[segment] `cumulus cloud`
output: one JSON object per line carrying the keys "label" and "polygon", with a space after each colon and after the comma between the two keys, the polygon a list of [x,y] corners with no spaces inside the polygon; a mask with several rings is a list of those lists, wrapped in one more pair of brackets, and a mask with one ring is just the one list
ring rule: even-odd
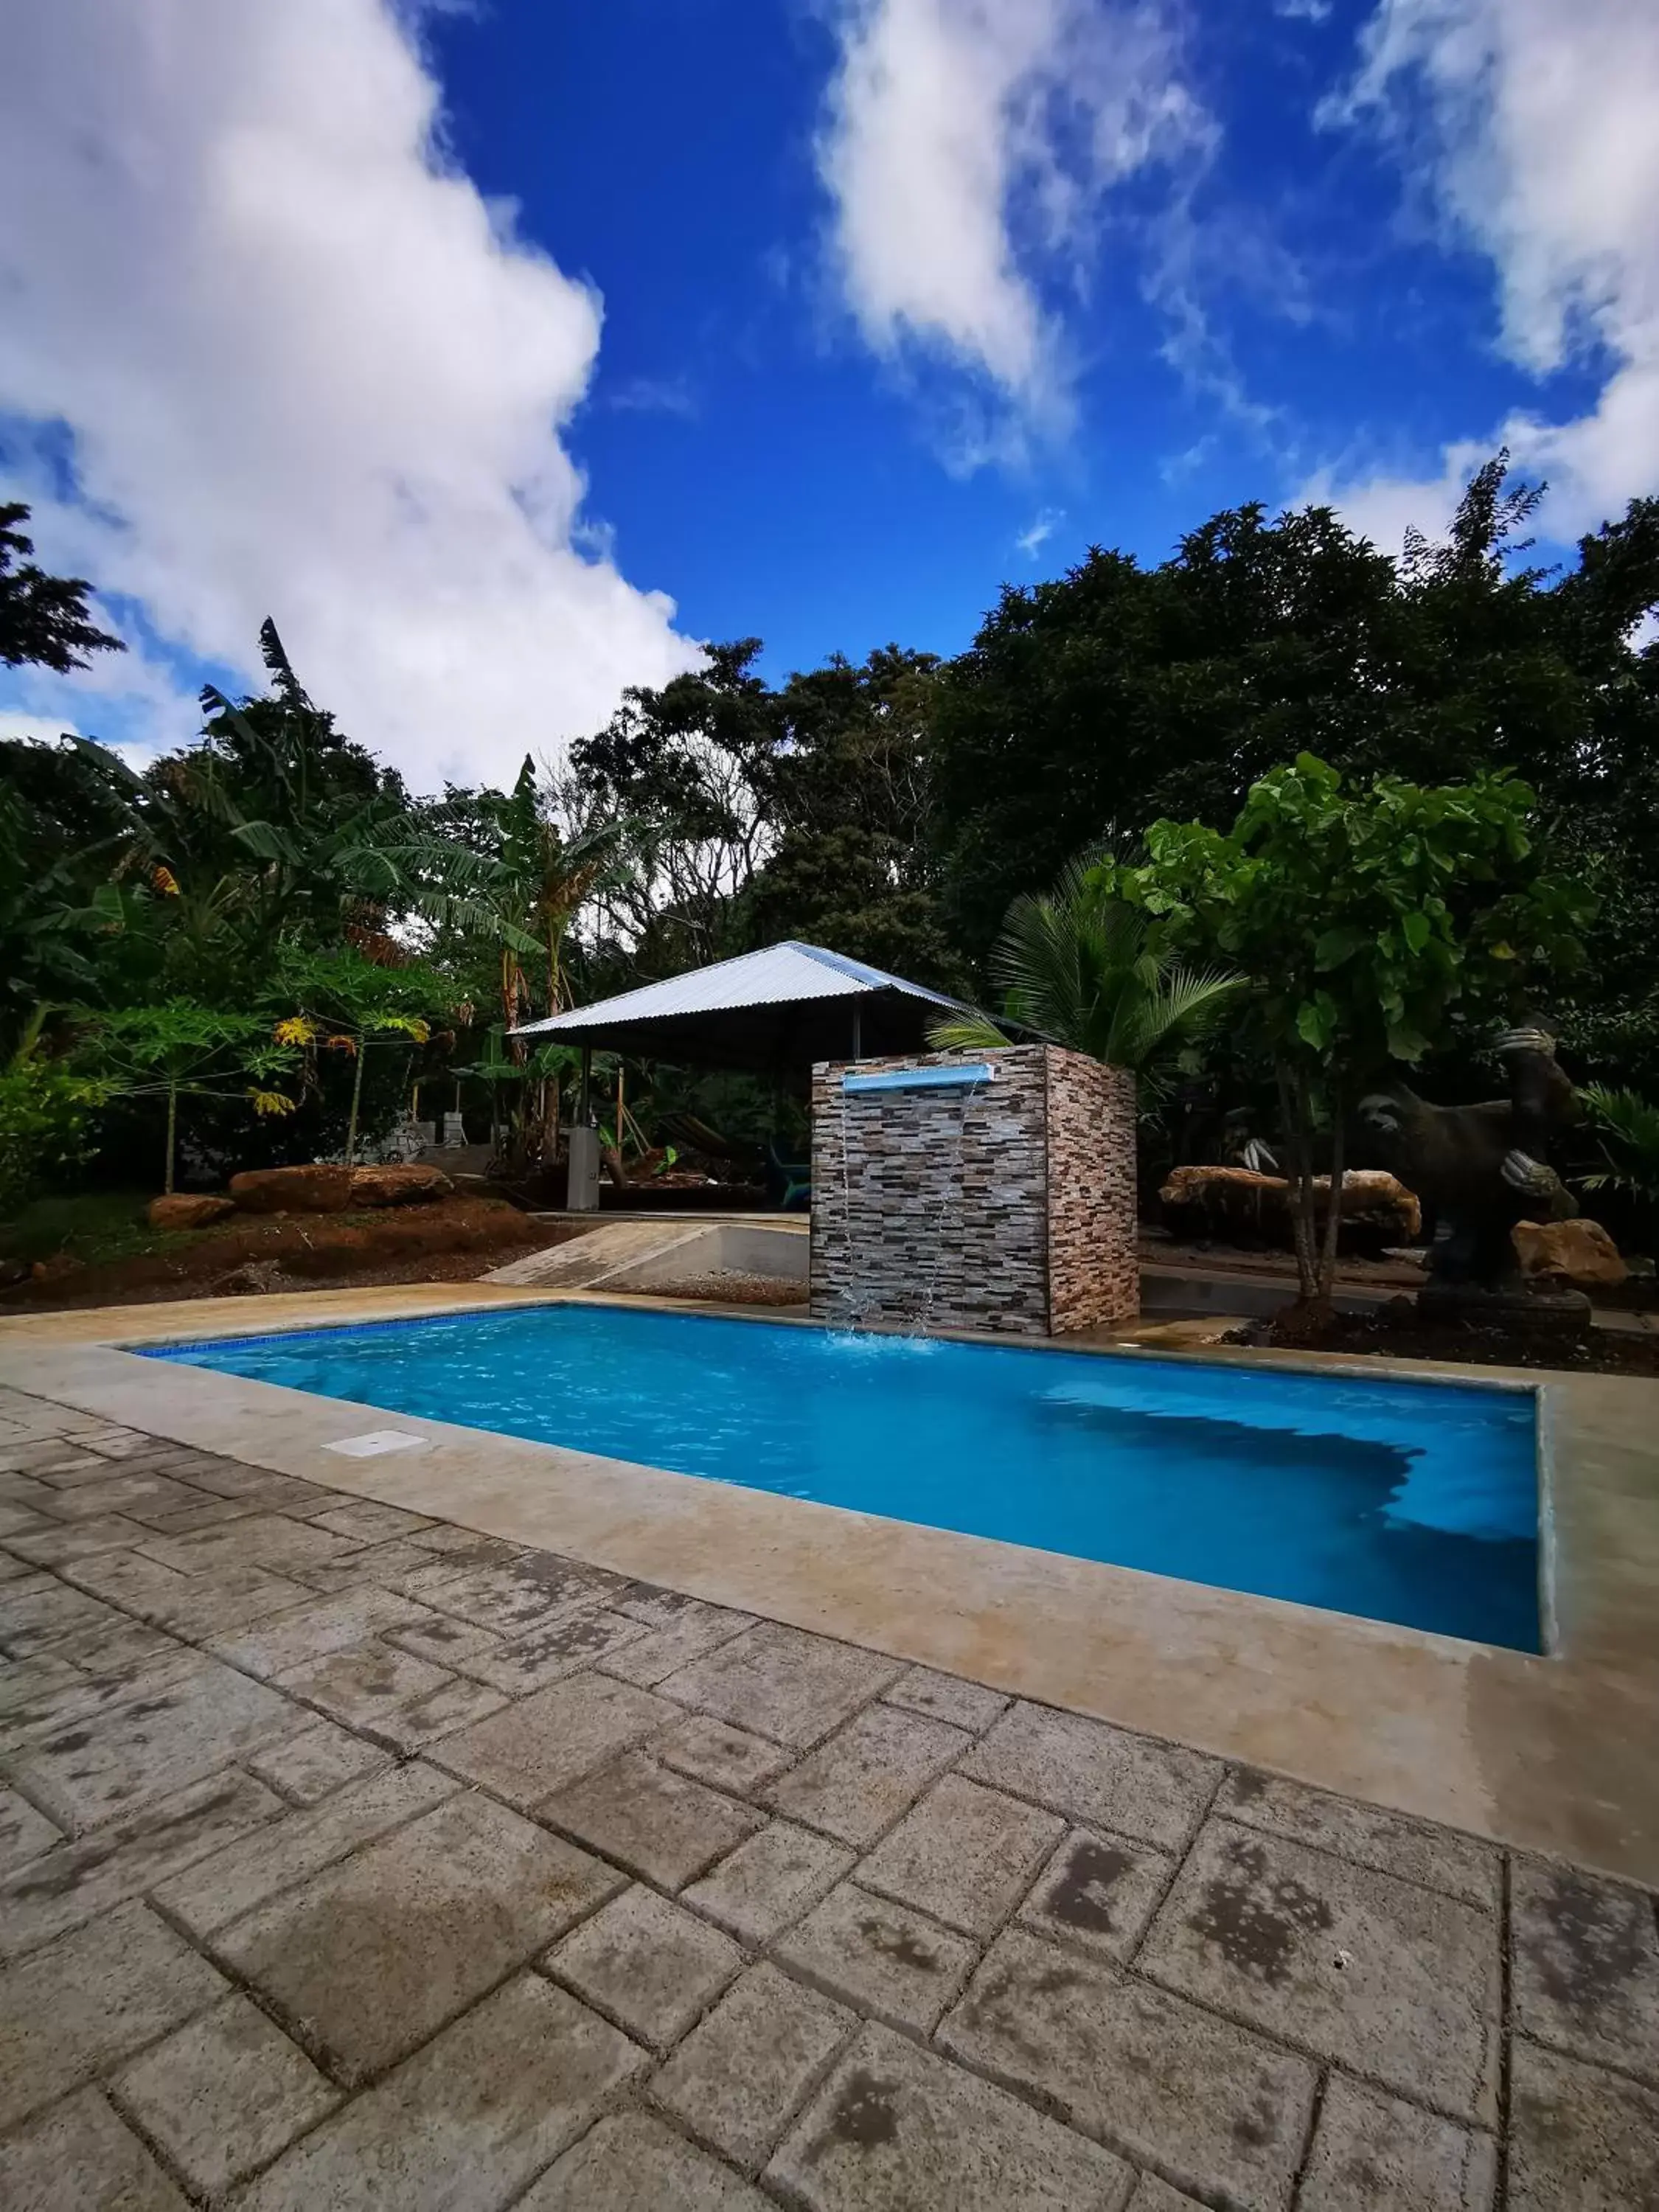
{"label": "cumulus cloud", "polygon": [[1549,528],[1563,538],[1591,527],[1635,495],[1659,491],[1659,9],[1644,0],[1382,0],[1364,35],[1362,69],[1351,90],[1324,110],[1328,124],[1381,128],[1412,176],[1426,180],[1434,209],[1451,235],[1489,256],[1498,283],[1500,347],[1513,362],[1538,379],[1569,367],[1601,375],[1599,398],[1589,412],[1556,421],[1541,407],[1519,409],[1481,435],[1449,447],[1424,479],[1362,477],[1336,489],[1345,507],[1396,544],[1401,518],[1431,526],[1451,507],[1471,462],[1506,443],[1523,469],[1550,478]]}
{"label": "cumulus cloud", "polygon": [[54,717],[47,713],[34,713],[24,708],[0,710],[0,742],[48,743],[61,736],[82,734],[73,722]]}
{"label": "cumulus cloud", "polygon": [[15,495],[33,499],[40,556],[88,574],[138,606],[164,659],[129,653],[88,681],[153,715],[156,736],[175,740],[184,679],[165,665],[177,656],[249,671],[260,618],[272,615],[308,688],[419,786],[509,775],[520,757],[602,721],[624,683],[659,681],[696,659],[662,595],[634,588],[582,532],[582,480],[559,435],[586,390],[599,343],[599,301],[518,234],[512,208],[487,202],[445,152],[438,89],[395,0],[284,0],[273,7],[172,0],[112,9],[101,0],[0,0],[0,124],[10,183],[0,203],[0,410],[55,438],[71,433],[76,497],[41,495],[52,477],[18,470]]}
{"label": "cumulus cloud", "polygon": [[819,173],[833,204],[833,256],[845,299],[867,343],[885,358],[932,357],[968,372],[1020,419],[1058,427],[1066,420],[1071,364],[1054,280],[1086,283],[1104,198],[1134,172],[1207,146],[1211,125],[1183,81],[1175,0],[840,0],[840,56],[818,151]]}

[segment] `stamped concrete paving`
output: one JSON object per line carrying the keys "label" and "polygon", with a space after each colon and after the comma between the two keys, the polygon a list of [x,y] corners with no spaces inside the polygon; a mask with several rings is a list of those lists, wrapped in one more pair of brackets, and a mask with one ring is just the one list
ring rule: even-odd
{"label": "stamped concrete paving", "polygon": [[0,2204],[20,2212],[1659,2212],[1659,1926],[1647,1893],[884,1656],[0,1392]]}

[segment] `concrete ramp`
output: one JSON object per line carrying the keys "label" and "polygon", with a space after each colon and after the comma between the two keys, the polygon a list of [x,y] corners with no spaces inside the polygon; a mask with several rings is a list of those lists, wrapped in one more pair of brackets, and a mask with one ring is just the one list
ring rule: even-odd
{"label": "concrete ramp", "polygon": [[723,1273],[742,1273],[800,1283],[805,1296],[810,1253],[809,1224],[781,1218],[777,1224],[714,1223],[684,1219],[608,1223],[545,1250],[526,1255],[483,1278],[494,1284],[546,1289],[647,1291],[654,1285]]}

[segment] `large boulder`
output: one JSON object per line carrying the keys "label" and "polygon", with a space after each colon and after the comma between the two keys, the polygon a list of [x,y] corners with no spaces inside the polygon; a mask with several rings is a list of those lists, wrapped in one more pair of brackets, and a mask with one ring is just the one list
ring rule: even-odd
{"label": "large boulder", "polygon": [[435,1166],[416,1164],[358,1168],[351,1175],[350,1201],[353,1207],[386,1207],[431,1201],[449,1194],[454,1188],[449,1177]]}
{"label": "large boulder", "polygon": [[311,1164],[240,1172],[229,1180],[229,1193],[239,1209],[255,1213],[289,1212],[325,1213],[345,1211],[352,1201],[353,1170],[343,1165]]}
{"label": "large boulder", "polygon": [[[1185,1166],[1174,1169],[1160,1192],[1166,1224],[1178,1236],[1285,1246],[1292,1243],[1288,1180],[1238,1167]],[[1340,1208],[1344,1245],[1367,1249],[1413,1244],[1421,1233],[1420,1207],[1415,1196],[1391,1174],[1371,1170],[1350,1170],[1343,1176]],[[1315,1181],[1316,1212],[1322,1219],[1329,1204],[1330,1177],[1322,1176]]]}
{"label": "large boulder", "polygon": [[163,1231],[191,1231],[204,1228],[236,1211],[234,1200],[222,1194],[178,1194],[157,1197],[149,1203],[146,1215],[150,1227]]}
{"label": "large boulder", "polygon": [[1613,1238],[1600,1224],[1591,1219],[1583,1218],[1542,1223],[1522,1221],[1510,1232],[1524,1276],[1552,1277],[1583,1290],[1622,1284],[1630,1272]]}

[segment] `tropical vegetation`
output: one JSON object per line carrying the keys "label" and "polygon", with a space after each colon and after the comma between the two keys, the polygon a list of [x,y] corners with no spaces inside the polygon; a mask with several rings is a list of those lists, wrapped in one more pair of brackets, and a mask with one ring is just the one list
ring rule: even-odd
{"label": "tropical vegetation", "polygon": [[1304,1299],[1328,1301],[1335,1274],[1340,1206],[1328,1205],[1322,1237],[1316,1243],[1314,1139],[1322,1127],[1329,1133],[1331,1188],[1340,1188],[1346,1120],[1361,1087],[1393,1061],[1415,1066],[1454,1026],[1519,1021],[1540,975],[1568,970],[1583,957],[1579,936],[1593,903],[1577,880],[1540,866],[1530,831],[1535,794],[1504,772],[1482,772],[1468,785],[1421,787],[1384,775],[1356,787],[1322,761],[1305,754],[1255,784],[1230,831],[1161,820],[1147,830],[1145,863],[1106,863],[1095,878],[1100,889],[1139,906],[1175,945],[1234,965],[1249,984],[1237,1010],[1249,1040],[1272,1070],[1291,1158],[1295,1247]]}
{"label": "tropical vegetation", "polygon": [[[1635,501],[1557,570],[1534,564],[1525,538],[1540,497],[1498,456],[1472,479],[1448,538],[1390,559],[1317,505],[1276,516],[1250,504],[1209,518],[1157,565],[1098,547],[1062,577],[1006,589],[965,650],[948,659],[894,644],[772,681],[754,638],[711,645],[696,671],[628,694],[602,730],[537,730],[511,788],[458,784],[417,795],[308,694],[273,623],[260,634],[265,684],[248,697],[204,692],[200,726],[143,767],[88,738],[0,742],[0,1214],[25,1187],[88,1178],[157,1186],[285,1158],[358,1156],[422,1097],[464,1111],[520,1173],[546,1162],[570,1109],[571,1055],[512,1034],[527,1017],[793,935],[991,1006],[993,1020],[1137,1067],[1153,1106],[1206,1061],[1224,1091],[1262,1099],[1309,1178],[1313,1142],[1340,1146],[1344,1106],[1386,1061],[1413,1065],[1438,1097],[1490,1087],[1483,1048],[1514,1004],[1542,1002],[1574,1073],[1608,1099],[1583,1176],[1638,1176],[1642,1101],[1659,1098],[1659,500]],[[41,569],[16,507],[0,507],[0,662],[64,672],[119,646],[94,615],[91,585]],[[658,1151],[671,1124],[763,1136],[779,1103],[757,1086],[657,1066],[606,1077],[617,1148]],[[1329,1273],[1309,1231],[1302,1256],[1311,1292]]]}
{"label": "tropical vegetation", "polygon": [[968,1015],[945,1020],[930,1031],[930,1042],[940,1049],[979,1050],[1023,1039],[1042,1039],[1137,1073],[1143,1107],[1162,1097],[1176,1067],[1194,1068],[1199,1051],[1243,988],[1243,976],[1224,966],[1191,966],[1176,957],[1168,933],[1156,928],[1145,908],[1115,894],[1109,869],[1081,857],[1067,864],[1053,894],[1017,897],[986,963],[988,978],[1002,993],[1002,1023]]}

